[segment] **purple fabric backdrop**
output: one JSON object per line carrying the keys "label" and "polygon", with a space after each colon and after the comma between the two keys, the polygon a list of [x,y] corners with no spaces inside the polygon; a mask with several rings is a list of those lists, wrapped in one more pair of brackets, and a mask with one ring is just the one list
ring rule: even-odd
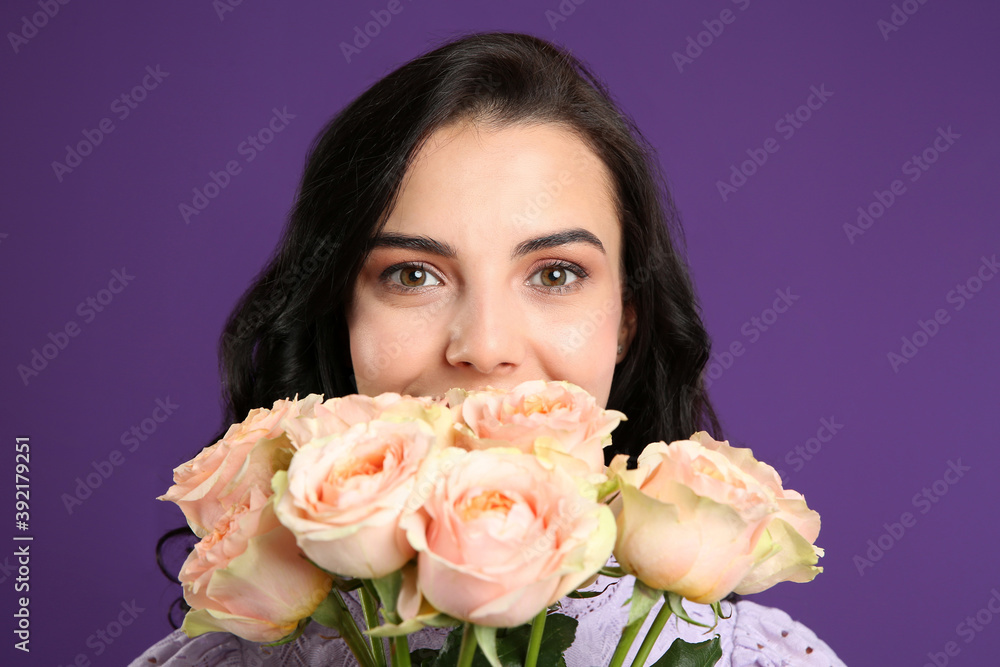
{"label": "purple fabric backdrop", "polygon": [[[153,499],[170,485],[172,468],[190,457],[216,431],[220,415],[215,349],[224,318],[273,248],[294,195],[308,144],[332,115],[381,76],[443,38],[474,30],[525,31],[566,46],[593,67],[657,148],[684,220],[693,275],[716,350],[711,391],[731,440],[776,466],[823,516],[824,573],[809,585],[783,584],[755,598],[807,623],[851,665],[994,665],[1000,645],[1000,569],[994,500],[998,441],[997,342],[1000,296],[996,156],[1000,9],[988,2],[824,2],[724,0],[693,4],[585,2],[436,3],[403,1],[397,14],[386,14],[387,2],[263,2],[76,3],[18,0],[0,10],[7,51],[0,59],[3,82],[4,203],[0,247],[4,325],[2,414],[9,545],[1,551],[3,664],[122,665],[169,631],[165,610],[178,591],[158,573],[152,548],[162,532],[182,522],[177,507]],[[30,655],[16,649],[17,549],[30,544]],[[14,525],[15,438],[29,437],[30,519],[26,532]],[[230,163],[232,176],[199,213],[186,220],[178,209]],[[374,16],[392,19],[349,58],[341,50]]]}

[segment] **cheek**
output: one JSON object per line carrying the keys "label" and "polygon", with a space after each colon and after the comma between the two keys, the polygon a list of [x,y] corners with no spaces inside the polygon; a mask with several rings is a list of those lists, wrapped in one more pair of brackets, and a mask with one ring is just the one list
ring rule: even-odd
{"label": "cheek", "polygon": [[596,397],[604,406],[608,397],[616,363],[616,353],[620,315],[620,304],[613,299],[584,308],[569,321],[548,321],[543,329],[548,331],[547,338],[552,352],[550,373],[555,377],[578,384]]}
{"label": "cheek", "polygon": [[390,391],[401,392],[422,366],[435,335],[429,330],[427,321],[418,317],[417,310],[380,308],[377,303],[355,309],[348,316],[351,357],[358,393],[371,396]]}
{"label": "cheek", "polygon": [[401,352],[400,346],[393,346],[393,323],[386,313],[376,308],[362,306],[355,309],[348,317],[351,356],[358,392],[365,395],[376,395],[382,392],[382,388],[390,383],[393,368],[398,366],[398,356]]}

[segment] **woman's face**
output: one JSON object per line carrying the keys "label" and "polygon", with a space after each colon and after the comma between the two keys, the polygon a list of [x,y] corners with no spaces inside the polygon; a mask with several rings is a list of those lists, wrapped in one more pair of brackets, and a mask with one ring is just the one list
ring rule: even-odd
{"label": "woman's face", "polygon": [[526,379],[565,380],[585,388],[606,408],[615,365],[623,359],[634,334],[633,309],[622,309],[621,230],[610,194],[611,180],[604,164],[572,132],[552,124],[518,125],[492,131],[465,122],[440,129],[422,146],[404,180],[398,201],[358,279],[347,312],[351,356],[359,393],[371,396],[390,391],[410,395],[437,395],[452,387],[509,389]]}

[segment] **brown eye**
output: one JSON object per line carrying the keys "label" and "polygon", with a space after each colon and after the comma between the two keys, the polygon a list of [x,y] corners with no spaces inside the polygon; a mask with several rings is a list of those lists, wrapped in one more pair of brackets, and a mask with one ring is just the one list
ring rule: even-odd
{"label": "brown eye", "polygon": [[421,286],[421,282],[426,278],[426,272],[422,269],[418,268],[400,269],[400,281],[404,286],[411,287],[416,287]]}
{"label": "brown eye", "polygon": [[540,282],[531,281],[531,284],[552,290],[553,292],[560,293],[574,289],[579,288],[582,280],[587,278],[588,274],[583,268],[563,262],[555,262],[547,265],[538,270],[532,277],[538,276]]}
{"label": "brown eye", "polygon": [[543,285],[550,286],[561,286],[566,284],[567,274],[565,269],[558,267],[549,267],[542,270],[540,273],[543,276],[542,281]]}
{"label": "brown eye", "polygon": [[[434,274],[418,264],[402,264],[390,267],[383,273],[383,279],[394,289],[405,291],[418,290],[424,287],[435,286],[442,283]],[[398,274],[399,278],[394,278]]]}

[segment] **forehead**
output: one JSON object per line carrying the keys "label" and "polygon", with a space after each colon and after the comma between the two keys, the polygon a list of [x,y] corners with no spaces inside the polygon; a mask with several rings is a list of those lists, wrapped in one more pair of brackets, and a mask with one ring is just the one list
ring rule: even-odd
{"label": "forehead", "polygon": [[583,227],[595,233],[607,245],[618,246],[619,223],[612,196],[613,180],[607,167],[577,134],[562,126],[549,123],[519,124],[493,128],[466,121],[443,127],[431,134],[415,156],[405,177],[393,212],[384,230],[413,233],[446,230],[459,234],[461,229],[487,231],[498,239],[522,239],[537,231],[550,231],[572,227]]}

